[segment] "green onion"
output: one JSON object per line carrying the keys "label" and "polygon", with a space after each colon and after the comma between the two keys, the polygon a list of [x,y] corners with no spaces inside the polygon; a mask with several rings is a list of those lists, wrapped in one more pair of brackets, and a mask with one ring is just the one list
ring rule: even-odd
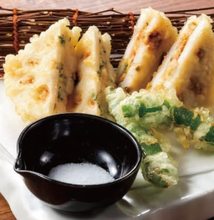
{"label": "green onion", "polygon": [[142,144],[141,144],[145,154],[148,155],[152,155],[157,153],[162,152],[162,150],[159,143],[152,144],[148,145],[144,143]]}
{"label": "green onion", "polygon": [[199,116],[196,116],[191,122],[190,126],[191,130],[195,131],[197,129],[201,122],[201,120]]}
{"label": "green onion", "polygon": [[123,105],[122,108],[122,110],[124,117],[131,117],[135,115],[135,110],[133,106],[131,105]]}
{"label": "green onion", "polygon": [[141,106],[139,108],[139,117],[144,117],[145,114],[149,113],[158,112],[156,111],[161,111],[162,109],[162,107],[160,106],[148,108],[144,106],[146,105],[141,104]]}
{"label": "green onion", "polygon": [[193,118],[193,113],[187,109],[183,107],[175,107],[173,112],[173,116],[174,120],[177,125],[181,125],[190,126]]}
{"label": "green onion", "polygon": [[213,143],[214,145],[214,126],[211,126],[208,132],[205,136],[200,139],[203,140],[204,140],[210,143]]}

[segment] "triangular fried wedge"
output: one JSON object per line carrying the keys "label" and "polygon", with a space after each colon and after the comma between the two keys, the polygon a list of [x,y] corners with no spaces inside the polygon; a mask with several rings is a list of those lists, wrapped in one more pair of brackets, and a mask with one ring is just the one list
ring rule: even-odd
{"label": "triangular fried wedge", "polygon": [[111,48],[111,37],[107,34],[101,34],[97,27],[91,26],[84,34],[78,43],[75,49],[79,60],[77,74],[78,81],[74,91],[73,101],[71,111],[76,112],[86,113],[96,115],[101,115],[106,117],[108,110],[104,92],[105,88],[110,85],[113,85],[115,80],[115,76],[112,65],[111,65],[109,60]]}
{"label": "triangular fried wedge", "polygon": [[124,55],[119,65],[118,70],[119,77],[118,80],[119,85],[127,90],[128,92],[137,91],[142,88],[146,87],[148,82],[152,79],[153,74],[157,69],[161,62],[164,56],[168,51],[177,38],[177,29],[173,27],[170,20],[166,17],[164,13],[155,10],[151,8],[141,10],[141,14],[134,29],[133,35],[127,47]]}
{"label": "triangular fried wedge", "polygon": [[158,70],[149,87],[156,90],[174,88],[179,98],[183,101],[185,105],[191,107],[202,106],[210,108],[214,108],[214,97],[213,99],[214,90],[214,34],[212,30],[211,19],[203,14],[198,17],[194,16],[190,17],[180,32],[177,40],[172,47]]}
{"label": "triangular fried wedge", "polygon": [[15,105],[17,113],[26,121],[33,121],[40,118],[54,113],[65,112],[68,100],[68,96],[72,93],[73,89],[77,62],[74,48],[79,38],[81,29],[76,27],[71,30],[69,28],[70,22],[65,18],[52,25],[44,32],[39,35],[33,36],[23,50],[20,50],[17,55],[10,55],[6,56],[4,67],[4,85],[6,90],[6,94],[11,98]]}

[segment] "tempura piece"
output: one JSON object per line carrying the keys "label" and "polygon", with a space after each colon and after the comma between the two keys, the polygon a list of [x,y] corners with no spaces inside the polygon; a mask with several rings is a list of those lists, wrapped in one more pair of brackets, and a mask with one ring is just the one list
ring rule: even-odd
{"label": "tempura piece", "polygon": [[17,113],[26,121],[33,121],[51,114],[67,111],[66,107],[68,103],[68,97],[73,93],[74,81],[77,63],[74,48],[79,38],[81,29],[76,27],[71,30],[69,28],[70,22],[65,18],[52,25],[44,32],[39,35],[34,35],[24,49],[19,51],[17,55],[7,55],[5,60],[4,69],[5,74],[4,77],[4,84],[6,91],[6,93],[11,99],[14,102]]}
{"label": "tempura piece", "polygon": [[115,76],[112,65],[111,65],[109,60],[111,48],[111,38],[107,33],[102,35],[96,26],[91,26],[82,37],[78,43],[76,49],[77,54],[79,61],[77,73],[78,77],[78,82],[75,88],[72,106],[72,111],[97,115],[107,116],[108,112],[107,104],[105,100],[105,96],[104,92],[105,88],[109,85],[113,85],[115,80]]}
{"label": "tempura piece", "polygon": [[202,106],[212,108],[214,107],[214,100],[213,96],[214,92],[214,44],[214,34],[212,30],[211,19],[203,14],[198,17],[194,16],[190,17],[180,32],[179,36],[161,65],[151,83],[150,88],[156,90],[174,88],[179,98],[183,101],[186,106],[191,107]]}
{"label": "tempura piece", "polygon": [[159,187],[169,187],[178,183],[178,172],[176,164],[168,154],[168,144],[156,137],[155,128],[163,127],[165,128],[170,127],[171,121],[171,113],[169,105],[171,104],[180,106],[181,103],[176,98],[175,92],[167,93],[163,92],[157,93],[142,89],[138,92],[133,92],[131,95],[126,93],[121,87],[114,89],[107,87],[106,92],[110,112],[115,118],[116,122],[123,126],[127,129],[134,135],[141,147],[143,152],[143,157],[141,165],[141,170],[143,175],[146,180]]}
{"label": "tempura piece", "polygon": [[173,27],[169,19],[165,15],[164,13],[148,8],[141,10],[141,14],[134,29],[134,33],[128,45],[124,55],[119,65],[118,71],[119,77],[118,81],[120,86],[124,88],[127,92],[137,91],[141,88],[145,88],[147,84],[152,78],[153,74],[157,69],[161,62],[164,56],[168,51],[177,38],[177,31],[175,27]]}

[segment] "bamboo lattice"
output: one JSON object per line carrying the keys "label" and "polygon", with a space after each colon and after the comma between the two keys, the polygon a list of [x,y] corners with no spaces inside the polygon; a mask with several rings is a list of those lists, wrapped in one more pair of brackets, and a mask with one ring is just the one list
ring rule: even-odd
{"label": "bamboo lattice", "polygon": [[[69,17],[72,26],[79,25],[84,31],[91,25],[96,25],[102,33],[107,32],[112,36],[112,50],[111,61],[113,66],[117,66],[119,60],[123,54],[127,44],[133,32],[133,29],[139,14],[129,13],[125,14],[112,9],[107,10],[94,13],[87,12],[71,9],[62,9],[30,10],[26,11],[17,9],[8,9],[0,7],[0,77],[3,76],[3,70],[2,65],[3,65],[5,56],[10,53],[14,54],[26,44],[31,36],[47,29],[52,24],[58,20],[65,17]],[[214,21],[214,6],[209,8],[205,8],[177,11],[165,12],[175,26],[179,29],[182,27],[184,22],[188,16],[195,14],[207,13]]]}

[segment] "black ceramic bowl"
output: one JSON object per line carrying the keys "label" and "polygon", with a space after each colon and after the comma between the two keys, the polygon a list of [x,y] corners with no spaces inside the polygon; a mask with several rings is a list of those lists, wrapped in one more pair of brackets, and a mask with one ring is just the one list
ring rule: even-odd
{"label": "black ceramic bowl", "polygon": [[[139,169],[141,158],[141,152],[137,142],[127,130],[115,123],[100,117],[84,114],[69,113],[50,116],[37,121],[25,128],[19,137],[17,145],[18,149],[18,156],[14,167],[15,171],[23,176],[25,183],[31,192],[42,201],[54,208],[67,211],[77,212],[89,210],[110,204],[122,198],[129,189],[133,182]],[[71,162],[76,163],[87,162],[99,165],[111,174],[115,179],[115,181],[108,183],[93,185],[81,185],[65,183],[51,179],[47,176],[50,170],[57,165]]]}

